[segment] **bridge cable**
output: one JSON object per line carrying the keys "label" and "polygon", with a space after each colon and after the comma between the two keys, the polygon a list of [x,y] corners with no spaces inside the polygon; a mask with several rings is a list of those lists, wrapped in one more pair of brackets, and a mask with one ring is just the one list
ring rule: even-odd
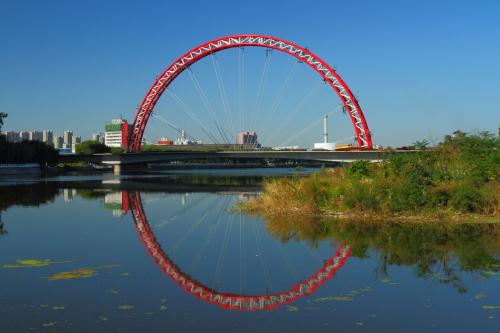
{"label": "bridge cable", "polygon": [[[290,137],[286,139],[281,143],[280,142],[279,146],[284,146],[288,144],[305,133],[311,130],[315,127],[319,125],[323,120],[322,118],[319,119],[314,121],[300,131],[296,133]],[[336,113],[340,107],[340,106],[335,109],[327,114],[328,116],[332,115]]]}
{"label": "bridge cable", "polygon": [[245,97],[245,67],[244,60],[245,62],[244,52],[244,48],[240,46],[239,51],[239,102],[240,124],[240,132],[245,130],[244,129],[244,125]]}
{"label": "bridge cable", "polygon": [[254,236],[256,240],[256,246],[257,252],[264,276],[266,283],[267,290],[273,290],[272,282],[270,272],[267,263],[265,259],[265,254],[260,233],[260,228],[257,227],[257,222],[256,224],[255,220],[251,220],[251,224],[253,228]]}
{"label": "bridge cable", "polygon": [[227,198],[225,198],[224,203],[217,213],[215,218],[217,222],[212,225],[210,229],[207,233],[196,255],[190,265],[188,271],[192,274],[195,270],[200,260],[202,255],[206,253],[206,249],[207,249],[216,230],[220,224],[222,220],[220,217],[227,207]]}
{"label": "bridge cable", "polygon": [[219,94],[225,115],[225,119],[226,125],[230,130],[230,134],[233,140],[236,138],[236,134],[234,132],[234,127],[231,116],[229,110],[229,104],[227,94],[223,81],[221,72],[220,65],[216,56],[212,53],[211,55],[212,63],[216,78],[219,90]]}
{"label": "bridge cable", "polygon": [[268,75],[270,66],[272,51],[271,49],[266,49],[266,59],[262,71],[261,76],[257,90],[256,100],[255,100],[252,119],[250,123],[250,130],[253,130],[255,126],[255,123],[258,118],[259,111],[261,110],[264,89],[266,85]]}
{"label": "bridge cable", "polygon": [[215,290],[217,290],[218,282],[220,282],[220,278],[221,272],[223,268],[228,245],[231,234],[233,223],[231,218],[229,218],[233,216],[226,216],[226,225],[225,229],[224,238],[221,245],[215,271],[212,285]]}
{"label": "bridge cable", "polygon": [[214,209],[219,201],[216,199],[212,201],[217,201],[217,202],[210,204],[208,204],[206,209],[205,210],[201,215],[200,219],[196,221],[190,226],[185,234],[176,241],[173,245],[167,252],[170,255],[174,254],[181,246],[186,240],[190,234],[192,234],[207,218],[211,210]]}
{"label": "bridge cable", "polygon": [[189,66],[188,68],[188,73],[191,80],[196,89],[201,100],[205,108],[208,112],[221,138],[223,142],[227,144],[228,140],[218,120],[214,110],[208,99],[195,74]]}
{"label": "bridge cable", "polygon": [[208,129],[206,127],[197,116],[193,111],[176,93],[171,90],[167,88],[166,90],[167,92],[181,108],[191,120],[198,124],[202,130],[209,138],[214,144],[218,144],[218,141],[213,133]]}
{"label": "bridge cable", "polygon": [[299,111],[303,109],[307,103],[318,91],[324,81],[320,80],[318,83],[311,87],[311,88],[302,98],[292,111],[288,113],[285,119],[281,122],[281,126],[275,131],[273,136],[268,140],[269,145],[271,145],[275,138],[279,137],[282,131],[287,128],[290,122],[292,121]]}
{"label": "bridge cable", "polygon": [[183,207],[179,210],[172,214],[161,222],[155,225],[154,226],[155,229],[161,228],[165,225],[172,223],[179,215],[195,206],[196,205],[210,197],[210,194],[206,194],[195,200]]}
{"label": "bridge cable", "polygon": [[299,61],[294,61],[289,70],[284,81],[281,86],[277,93],[269,111],[262,122],[263,125],[269,124],[270,117],[278,110],[282,101],[289,84],[295,75],[297,69],[297,65],[301,62]]}
{"label": "bridge cable", "polygon": [[[165,124],[178,133],[181,134],[183,130],[181,129],[177,126],[169,121],[158,114],[155,114],[153,111],[152,115],[154,118]],[[194,141],[196,141],[196,138],[184,131],[184,134],[190,139]]]}
{"label": "bridge cable", "polygon": [[239,238],[240,242],[239,244],[240,264],[239,269],[240,267],[240,295],[243,295],[244,285],[244,274],[245,272],[243,258],[243,252],[244,248],[243,246],[244,236],[242,219],[242,215],[240,212],[239,217],[239,225],[240,229]]}

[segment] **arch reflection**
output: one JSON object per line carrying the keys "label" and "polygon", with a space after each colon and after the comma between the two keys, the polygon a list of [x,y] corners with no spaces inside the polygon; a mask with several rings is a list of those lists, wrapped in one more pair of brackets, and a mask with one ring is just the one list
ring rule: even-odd
{"label": "arch reflection", "polygon": [[336,250],[334,255],[324,262],[324,265],[315,273],[305,280],[299,282],[292,286],[290,290],[272,294],[260,295],[242,295],[220,292],[204,285],[191,277],[180,269],[165,252],[157,240],[148,222],[147,216],[143,206],[141,196],[139,192],[133,192],[128,194],[130,209],[138,235],[150,255],[161,271],[187,292],[202,300],[219,306],[224,309],[249,311],[254,310],[272,310],[284,304],[293,302],[299,298],[314,293],[316,289],[331,278],[344,263],[350,255],[351,249],[349,245],[345,244],[341,244]]}

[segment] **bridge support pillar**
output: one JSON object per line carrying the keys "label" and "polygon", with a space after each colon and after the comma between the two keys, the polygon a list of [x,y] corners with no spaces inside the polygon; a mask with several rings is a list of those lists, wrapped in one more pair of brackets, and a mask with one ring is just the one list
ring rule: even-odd
{"label": "bridge support pillar", "polygon": [[143,171],[147,168],[147,164],[114,164],[113,167],[113,171],[114,175],[118,175],[126,173],[126,172]]}

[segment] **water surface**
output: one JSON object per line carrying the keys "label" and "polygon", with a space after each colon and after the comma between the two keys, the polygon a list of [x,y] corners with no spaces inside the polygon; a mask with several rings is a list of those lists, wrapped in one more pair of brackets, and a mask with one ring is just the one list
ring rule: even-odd
{"label": "water surface", "polygon": [[[119,331],[176,332],[225,331],[350,332],[498,332],[500,325],[500,226],[484,224],[444,225],[358,224],[315,219],[293,218],[264,220],[258,217],[241,215],[231,210],[235,203],[257,194],[266,171],[259,170],[225,173],[219,170],[213,172],[187,173],[156,173],[145,176],[77,175],[46,179],[16,179],[0,184],[0,281],[2,288],[0,295],[2,331],[108,332]],[[293,170],[272,170],[274,175],[293,174]]]}

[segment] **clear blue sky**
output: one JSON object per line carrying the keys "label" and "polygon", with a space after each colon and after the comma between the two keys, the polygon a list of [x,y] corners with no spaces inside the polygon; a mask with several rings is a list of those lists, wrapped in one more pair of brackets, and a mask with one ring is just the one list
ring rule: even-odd
{"label": "clear blue sky", "polygon": [[[139,103],[156,76],[174,59],[187,50],[207,40],[235,33],[259,33],[277,36],[307,47],[335,67],[359,99],[376,143],[387,145],[404,145],[423,138],[438,139],[456,129],[468,131],[488,130],[496,133],[500,118],[500,1],[315,1],[308,5],[302,1],[50,1],[4,1],[0,1],[0,111],[9,113],[4,130],[51,129],[58,133],[67,128],[85,137],[102,130],[103,123],[120,114],[131,120]],[[249,52],[246,73],[248,80],[258,81],[261,66],[258,54]],[[190,101],[195,89],[179,81],[177,91]],[[298,122],[305,124],[321,117],[305,111],[297,115]],[[224,74],[229,86],[237,65],[233,60],[234,71],[226,68]],[[213,79],[200,65],[199,78],[208,82]],[[164,117],[169,118],[169,101],[160,103]],[[281,81],[271,79],[267,88],[278,90]],[[204,84],[216,107],[216,90],[210,92],[210,83]],[[285,56],[278,66],[290,66]],[[247,92],[247,102],[250,106],[253,92]],[[184,127],[185,121],[173,117],[177,124]],[[349,132],[353,132],[349,123],[345,123]]]}

